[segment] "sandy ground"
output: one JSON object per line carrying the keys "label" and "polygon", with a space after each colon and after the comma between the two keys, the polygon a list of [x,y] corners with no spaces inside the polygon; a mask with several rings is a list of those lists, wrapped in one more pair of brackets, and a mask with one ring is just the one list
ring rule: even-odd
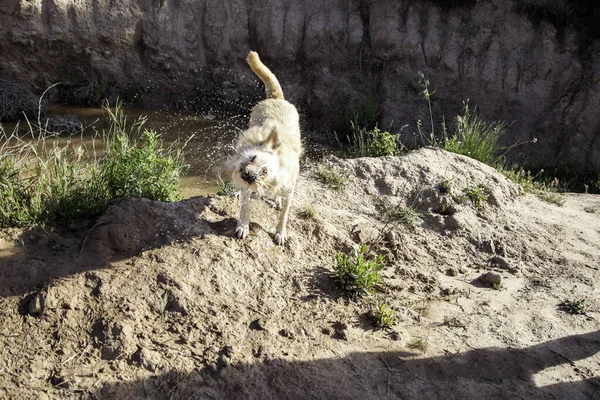
{"label": "sandy ground", "polygon": [[[288,230],[290,237],[283,249],[272,244],[276,213],[267,203],[256,199],[251,219],[251,236],[243,242],[232,237],[239,200],[226,197],[196,197],[175,204],[137,199],[116,200],[101,218],[58,229],[4,230],[0,234],[0,398],[211,399],[371,399],[390,398],[599,399],[600,391],[600,195],[564,194],[562,207],[536,198],[488,167],[473,160],[434,149],[422,149],[401,157],[328,161],[348,174],[351,182],[337,192],[314,179],[314,166],[303,169]],[[375,252],[386,255],[387,265],[382,273],[385,285],[374,293],[351,301],[338,286],[333,273],[335,253],[349,251],[363,241]],[[382,210],[382,204],[416,206],[420,217],[413,226],[391,221]],[[382,302],[396,310],[397,322],[390,330],[376,330],[369,312]],[[463,196],[465,187],[482,187],[488,195],[480,208]],[[585,314],[571,314],[558,307],[564,300],[585,300]],[[478,278],[491,271],[502,279],[495,288]],[[441,181],[449,182],[449,192],[439,190]],[[312,218],[303,213],[309,205],[316,212]]]}

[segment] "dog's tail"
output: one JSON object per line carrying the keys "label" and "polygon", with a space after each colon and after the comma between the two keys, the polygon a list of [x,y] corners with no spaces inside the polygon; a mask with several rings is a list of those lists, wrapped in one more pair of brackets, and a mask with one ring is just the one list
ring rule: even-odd
{"label": "dog's tail", "polygon": [[275,76],[261,61],[257,53],[252,51],[248,54],[247,61],[253,71],[264,84],[266,88],[266,97],[269,98],[280,99],[284,100],[284,96],[280,84]]}

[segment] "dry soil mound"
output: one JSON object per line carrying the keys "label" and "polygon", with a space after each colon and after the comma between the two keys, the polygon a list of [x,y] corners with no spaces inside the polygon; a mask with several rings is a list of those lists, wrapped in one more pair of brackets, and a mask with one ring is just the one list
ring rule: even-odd
{"label": "dry soil mound", "polygon": [[[564,207],[540,202],[489,167],[467,158],[432,149],[423,149],[401,157],[327,161],[352,177],[344,189],[335,192],[314,179],[314,168],[306,167],[300,179],[285,248],[277,247],[272,242],[276,213],[266,202],[256,199],[251,216],[251,237],[242,241],[232,238],[239,200],[231,197],[199,197],[172,204],[131,198],[116,201],[92,227],[73,226],[63,231],[39,232],[6,231],[1,243],[0,294],[0,398],[78,397],[91,398],[311,398],[334,399],[367,398],[592,398],[597,395],[600,342],[599,284],[600,200],[597,196],[567,195]],[[354,303],[342,294],[332,274],[335,252],[349,250],[363,241],[387,257],[383,289]],[[368,313],[382,302],[397,310],[398,322],[391,331],[375,331]],[[420,217],[413,226],[389,220],[384,211],[399,205],[414,205]],[[573,316],[558,309],[557,304],[566,298],[585,298],[588,313]],[[464,190],[468,187],[480,188],[485,195],[480,205],[471,201]],[[478,278],[490,271],[501,280],[495,288]]]}

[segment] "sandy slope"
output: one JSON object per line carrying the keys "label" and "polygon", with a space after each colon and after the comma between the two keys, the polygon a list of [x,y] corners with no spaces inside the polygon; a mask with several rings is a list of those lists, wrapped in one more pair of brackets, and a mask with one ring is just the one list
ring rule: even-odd
{"label": "sandy slope", "polygon": [[[4,230],[0,240],[0,398],[253,398],[260,399],[443,398],[600,398],[600,196],[566,194],[563,207],[545,202],[523,191],[492,169],[471,159],[432,149],[421,149],[405,156],[374,159],[330,160],[353,178],[342,191],[333,191],[314,180],[312,168],[306,168],[300,179],[288,244],[282,249],[272,243],[276,213],[259,199],[251,217],[251,236],[244,242],[231,238],[238,206],[235,198],[197,197],[175,204],[136,199],[117,200],[97,222],[49,231]],[[344,297],[332,275],[335,252],[349,250],[361,241],[388,258],[384,289],[354,302]],[[390,222],[383,215],[381,204],[414,204],[421,216],[415,227]],[[383,301],[397,310],[398,322],[391,331],[374,330],[368,312]],[[489,193],[481,209],[462,197],[465,186],[481,186]],[[564,299],[585,299],[586,315],[570,315],[557,307]],[[476,278],[492,270],[502,275],[501,289],[495,290]],[[307,205],[315,209],[315,219],[300,216]],[[449,193],[441,193],[438,186],[443,179],[451,183]],[[426,344],[425,350],[411,347],[418,341]]]}

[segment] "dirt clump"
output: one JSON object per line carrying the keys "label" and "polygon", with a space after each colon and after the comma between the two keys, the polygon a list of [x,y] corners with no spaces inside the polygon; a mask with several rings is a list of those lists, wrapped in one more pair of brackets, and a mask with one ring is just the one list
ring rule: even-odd
{"label": "dirt clump", "polygon": [[[268,399],[321,398],[414,398],[447,396],[465,398],[593,398],[598,394],[600,357],[600,303],[598,298],[600,215],[586,211],[600,207],[599,196],[566,194],[562,208],[525,193],[519,187],[494,170],[471,159],[427,147],[404,156],[345,160],[329,158],[353,177],[342,190],[333,190],[314,180],[313,166],[308,166],[301,174],[285,248],[274,245],[271,232],[277,213],[265,202],[255,199],[251,215],[250,236],[245,240],[233,239],[239,201],[234,197],[196,197],[172,204],[132,198],[114,201],[102,218],[76,229],[5,230],[0,238],[0,398],[255,398]],[[365,241],[372,252],[386,256],[382,286],[372,294],[350,300],[339,286],[333,270],[335,253],[351,251]],[[392,220],[381,204],[412,205],[419,217],[412,225]],[[376,329],[370,316],[381,303],[394,310],[396,322],[390,329]],[[566,298],[585,299],[585,314],[573,315],[561,311],[557,305]],[[502,285],[494,289],[477,278],[489,272],[500,275]],[[480,202],[471,201],[464,192],[467,187],[481,188]],[[52,306],[28,311],[28,303],[50,298]],[[452,202],[453,213],[438,212],[444,198]]]}

